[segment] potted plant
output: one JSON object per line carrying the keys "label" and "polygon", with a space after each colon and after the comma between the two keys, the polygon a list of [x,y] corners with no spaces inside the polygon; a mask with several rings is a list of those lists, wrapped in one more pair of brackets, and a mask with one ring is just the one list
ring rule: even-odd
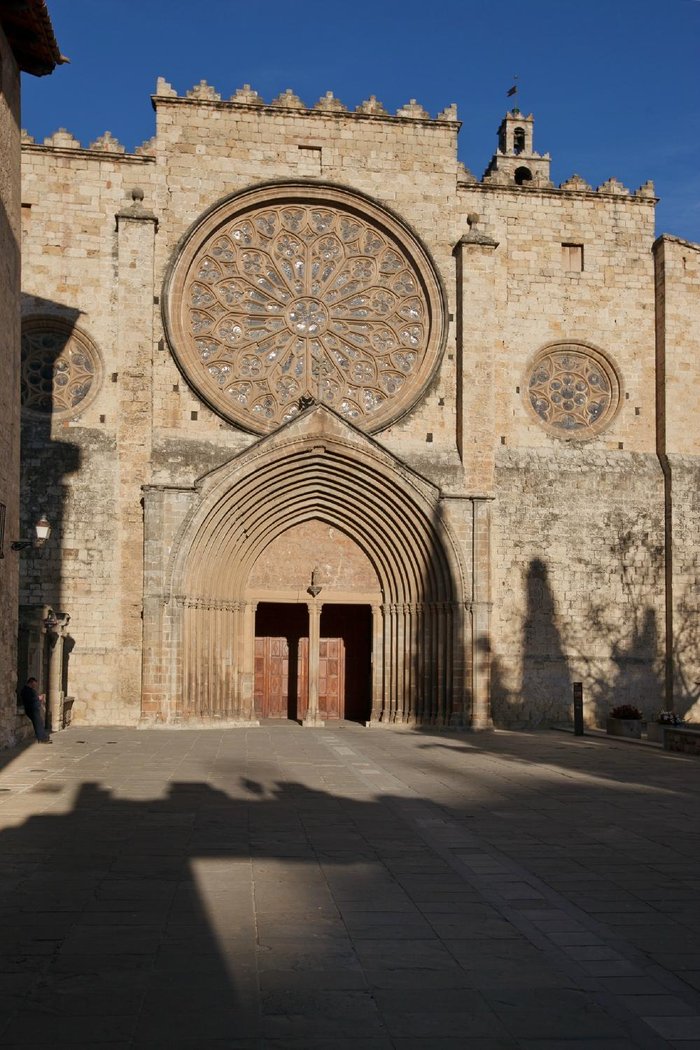
{"label": "potted plant", "polygon": [[624,704],[616,707],[608,715],[606,728],[608,734],[628,738],[641,739],[642,715],[638,708],[629,704]]}
{"label": "potted plant", "polygon": [[654,719],[647,724],[647,740],[664,744],[664,726],[683,726],[684,722],[681,716],[672,711],[666,710],[660,710],[654,717]]}

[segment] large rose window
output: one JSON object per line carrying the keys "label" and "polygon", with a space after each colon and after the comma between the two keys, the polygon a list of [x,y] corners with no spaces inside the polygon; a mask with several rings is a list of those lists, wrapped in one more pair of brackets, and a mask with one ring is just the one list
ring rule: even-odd
{"label": "large rose window", "polygon": [[167,291],[167,323],[172,348],[192,385],[215,410],[247,429],[265,433],[293,417],[307,398],[326,404],[363,429],[378,430],[394,420],[415,402],[427,383],[442,350],[444,308],[440,285],[426,252],[407,229],[370,202],[340,190],[301,186],[259,190],[219,207],[194,229],[176,265]]}

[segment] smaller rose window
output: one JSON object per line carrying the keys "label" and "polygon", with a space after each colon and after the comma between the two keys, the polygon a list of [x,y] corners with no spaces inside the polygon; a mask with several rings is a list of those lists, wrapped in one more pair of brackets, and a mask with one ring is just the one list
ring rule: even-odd
{"label": "smaller rose window", "polygon": [[614,415],[620,401],[620,383],[614,368],[601,352],[580,344],[559,344],[545,348],[537,358],[529,373],[527,385],[527,397],[530,408],[550,432],[562,437],[592,437],[607,425]]}
{"label": "smaller rose window", "polygon": [[71,415],[85,408],[87,403],[97,391],[100,373],[99,356],[87,337],[72,325],[57,318],[31,318],[23,323],[21,347],[21,401],[24,412],[41,416],[52,415]]}

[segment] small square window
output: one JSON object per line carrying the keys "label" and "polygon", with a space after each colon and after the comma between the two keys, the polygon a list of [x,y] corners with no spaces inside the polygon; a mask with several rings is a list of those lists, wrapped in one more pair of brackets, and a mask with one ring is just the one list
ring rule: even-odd
{"label": "small square window", "polygon": [[300,174],[322,175],[322,151],[321,147],[302,145],[298,145]]}
{"label": "small square window", "polygon": [[564,270],[571,272],[582,272],[584,268],[584,257],[583,244],[562,243],[562,265]]}

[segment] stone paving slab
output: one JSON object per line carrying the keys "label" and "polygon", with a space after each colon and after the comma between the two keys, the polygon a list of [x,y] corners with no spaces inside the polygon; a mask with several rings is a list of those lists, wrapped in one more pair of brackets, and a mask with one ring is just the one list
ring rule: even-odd
{"label": "stone paving slab", "polygon": [[70,729],[56,735],[51,749],[34,746],[3,756],[0,781],[0,1045],[8,1050],[70,1047],[119,1050],[465,1050],[700,1047],[700,784],[693,758],[553,733],[454,734],[363,728],[343,723],[320,730],[278,723],[251,729],[160,731]]}

